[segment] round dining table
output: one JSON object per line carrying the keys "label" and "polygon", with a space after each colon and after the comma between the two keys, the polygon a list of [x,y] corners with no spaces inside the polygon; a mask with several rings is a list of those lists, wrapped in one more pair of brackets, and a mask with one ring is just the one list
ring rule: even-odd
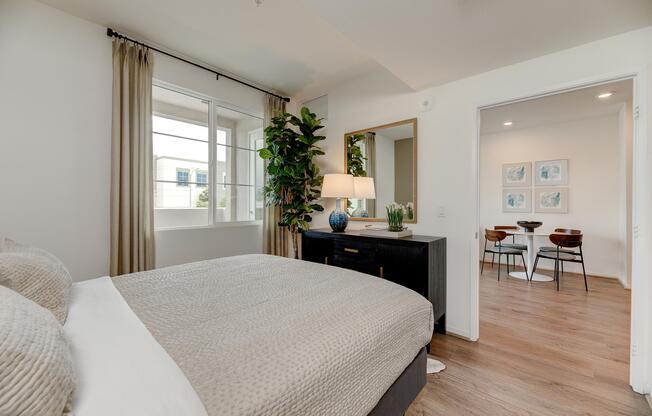
{"label": "round dining table", "polygon": [[[538,236],[543,236],[548,237],[550,233],[536,230],[533,232],[529,232],[521,229],[519,230],[509,230],[507,234],[526,237],[527,251],[526,260],[528,273],[532,276],[529,277],[534,281],[547,282],[553,281],[553,277],[536,273],[532,273],[536,255],[534,242],[534,238]],[[511,271],[509,275],[512,277],[520,279],[527,280],[528,278],[527,274],[524,272]]]}

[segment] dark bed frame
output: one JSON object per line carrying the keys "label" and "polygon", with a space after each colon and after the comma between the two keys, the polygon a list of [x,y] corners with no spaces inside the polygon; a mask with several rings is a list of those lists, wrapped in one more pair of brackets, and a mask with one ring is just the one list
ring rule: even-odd
{"label": "dark bed frame", "polygon": [[370,412],[368,416],[399,416],[403,415],[419,393],[426,384],[426,377],[427,355],[425,346],[419,352],[415,358],[385,393],[381,398],[375,408]]}

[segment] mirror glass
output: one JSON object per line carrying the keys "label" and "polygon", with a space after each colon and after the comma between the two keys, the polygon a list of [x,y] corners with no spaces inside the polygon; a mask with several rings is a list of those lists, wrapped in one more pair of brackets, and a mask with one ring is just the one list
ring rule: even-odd
{"label": "mirror glass", "polygon": [[364,177],[373,178],[373,187],[369,186],[371,181],[356,181],[357,198],[347,200],[347,210],[352,220],[385,221],[385,207],[393,202],[412,207],[404,216],[404,222],[416,222],[416,156],[417,152],[416,119],[411,119],[347,133],[344,138],[346,154],[345,163],[345,171],[355,177]]}

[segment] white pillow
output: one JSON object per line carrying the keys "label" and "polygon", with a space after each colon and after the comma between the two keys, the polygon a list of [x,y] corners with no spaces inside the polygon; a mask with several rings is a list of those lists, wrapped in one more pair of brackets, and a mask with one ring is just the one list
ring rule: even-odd
{"label": "white pillow", "polygon": [[46,251],[33,247],[22,245],[6,238],[0,249],[0,285],[10,288],[41,306],[50,310],[62,325],[66,320],[72,280],[68,271],[60,260]]}
{"label": "white pillow", "polygon": [[62,327],[49,311],[11,290],[0,286],[0,415],[43,416],[61,416],[68,413],[75,382],[70,351]]}

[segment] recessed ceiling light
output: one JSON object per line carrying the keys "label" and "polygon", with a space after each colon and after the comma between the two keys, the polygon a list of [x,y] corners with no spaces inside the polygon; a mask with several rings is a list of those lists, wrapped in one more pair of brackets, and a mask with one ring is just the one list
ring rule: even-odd
{"label": "recessed ceiling light", "polygon": [[512,126],[513,124],[513,122],[511,121],[506,121],[502,124],[505,126]]}
{"label": "recessed ceiling light", "polygon": [[604,99],[611,97],[614,94],[611,92],[606,92],[598,95],[597,98]]}

